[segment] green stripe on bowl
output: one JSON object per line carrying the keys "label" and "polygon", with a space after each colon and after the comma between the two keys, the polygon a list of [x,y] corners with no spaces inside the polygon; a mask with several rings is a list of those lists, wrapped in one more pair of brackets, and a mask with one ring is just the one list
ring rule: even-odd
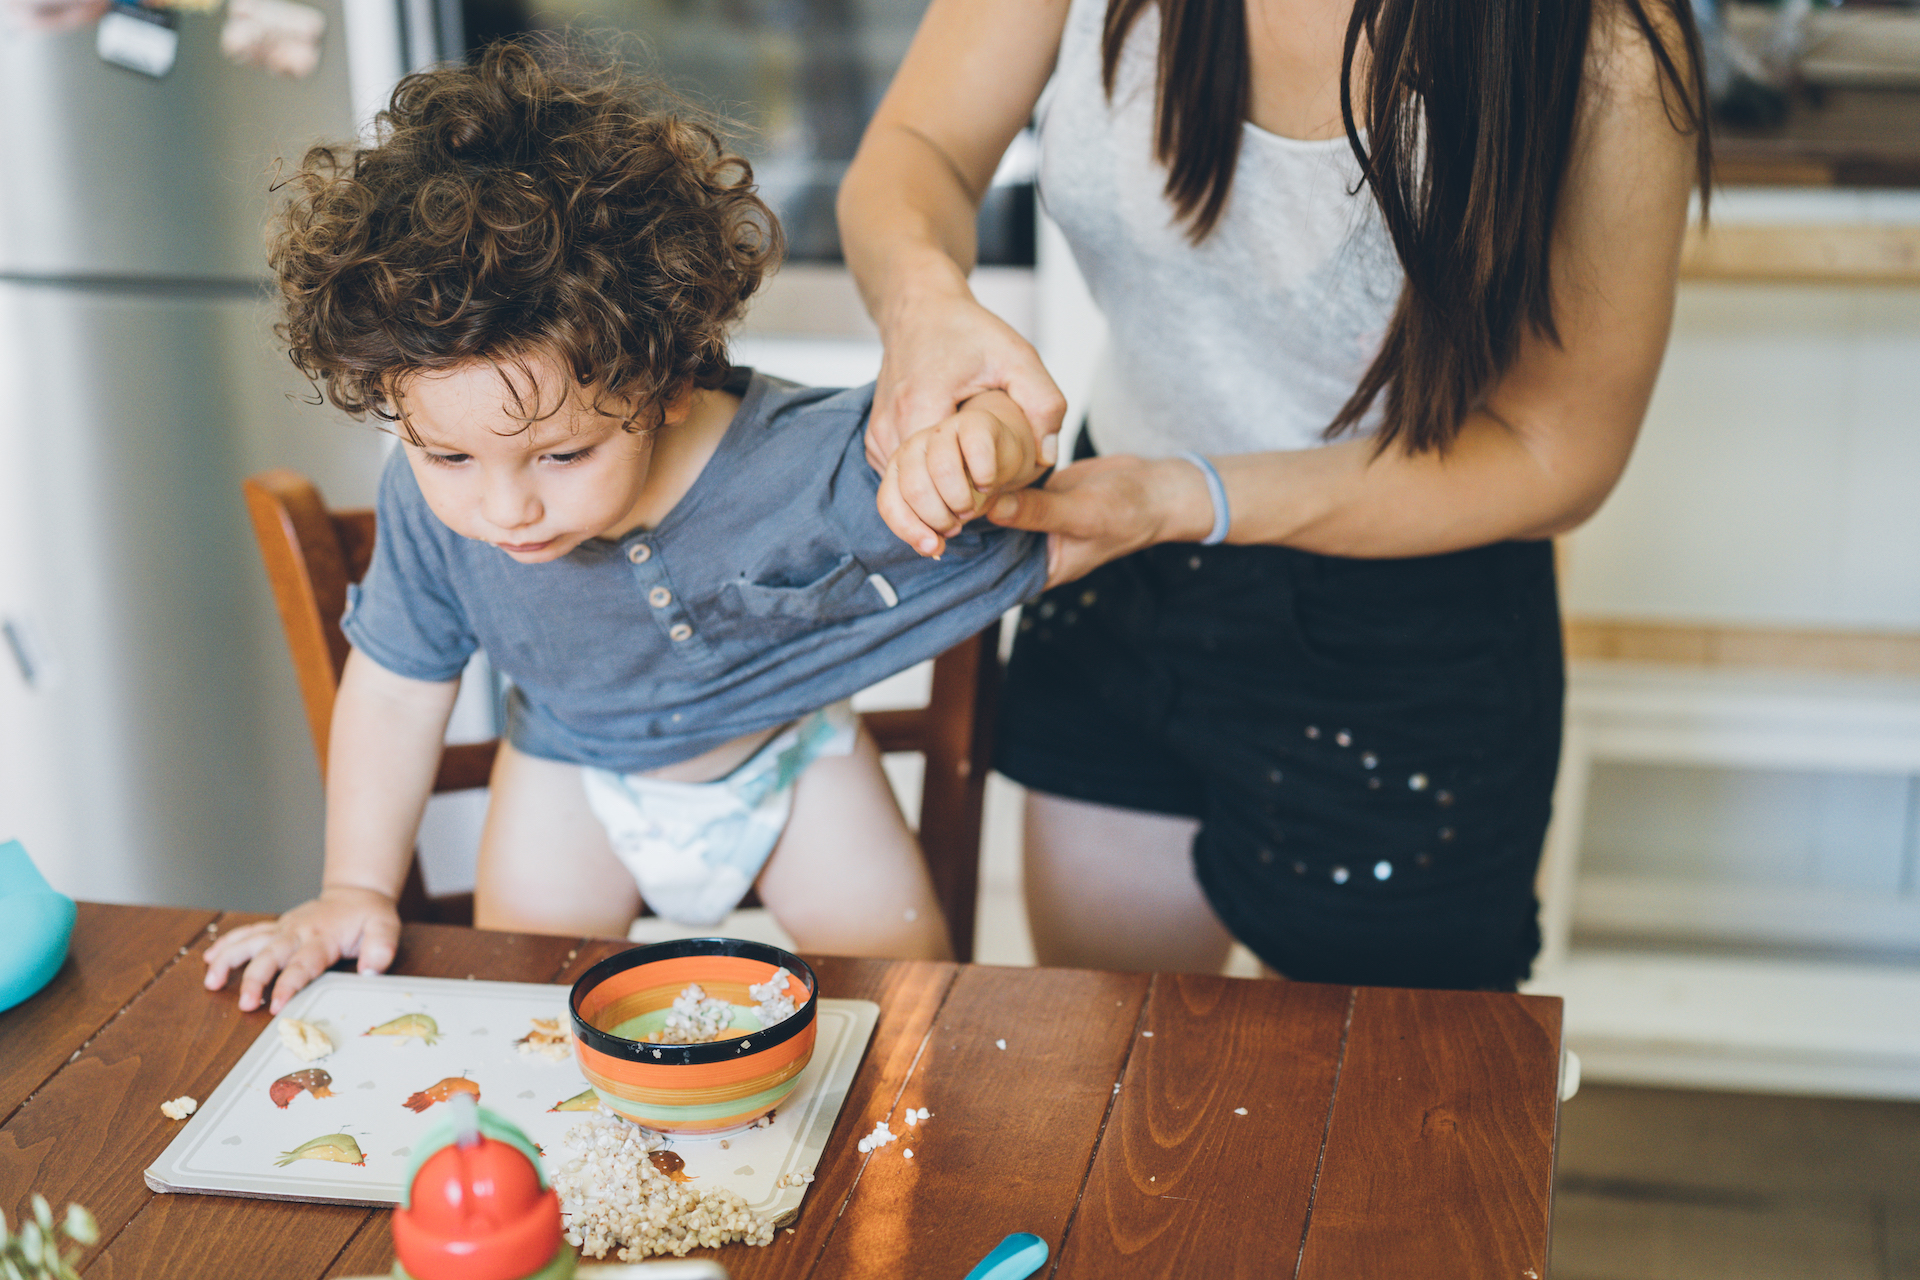
{"label": "green stripe on bowl", "polygon": [[728,1102],[690,1106],[655,1106],[643,1108],[598,1087],[594,1090],[604,1105],[646,1126],[649,1116],[670,1123],[684,1123],[723,1119],[733,1116],[747,1117],[767,1111],[792,1092],[797,1083],[797,1076],[772,1088],[746,1098]]}

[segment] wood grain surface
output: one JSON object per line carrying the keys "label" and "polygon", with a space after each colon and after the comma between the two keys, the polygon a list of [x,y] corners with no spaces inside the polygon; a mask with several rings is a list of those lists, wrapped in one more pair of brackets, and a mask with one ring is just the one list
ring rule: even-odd
{"label": "wood grain surface", "polygon": [[1536,1280],[1545,1275],[1557,1101],[1561,1007],[1559,999],[1482,993],[1357,989],[1299,1273],[1301,1280],[1351,1280],[1355,1277],[1419,1277],[1423,1280]]}
{"label": "wood grain surface", "polygon": [[[820,1278],[880,1275],[948,1279],[964,1272],[1012,1231],[1032,1231],[1057,1248],[1071,1216],[1133,1035],[1149,980],[1142,975],[971,966],[962,970],[919,1053],[919,1062],[897,1099],[876,1099],[881,1105],[845,1115],[837,1134],[839,1155],[861,1161],[860,1179],[813,1275]],[[883,1118],[900,1138],[866,1155],[848,1147]],[[930,1119],[912,1128],[903,1122],[905,1107],[927,1108]]]}
{"label": "wood grain surface", "polygon": [[30,1096],[76,1051],[150,983],[217,918],[215,912],[80,903],[65,965],[38,995],[0,1015],[0,1124],[10,1119],[19,1102]]}
{"label": "wood grain surface", "polygon": [[[1048,1276],[1513,1277],[1544,1276],[1559,1063],[1559,1001],[1506,995],[1378,990],[1169,975],[1134,975],[810,957],[825,995],[876,1001],[881,1018],[798,1219],[767,1248],[708,1250],[736,1279],[959,1276],[1010,1231],[1039,1233],[1054,1250]],[[148,1191],[141,1175],[179,1129],[157,1110],[166,1097],[207,1097],[271,1019],[201,985],[208,923],[221,933],[256,916],[83,904],[72,961],[45,993],[0,1017],[0,1207],[15,1221],[32,1191],[93,1208],[103,1235],[80,1263],[87,1277],[274,1277],[280,1280],[379,1274],[392,1265],[387,1211]],[[408,924],[394,973],[563,984],[629,943]],[[901,1138],[868,1154],[855,1145],[882,1118]],[[924,1126],[905,1126],[907,1108],[932,1112]]]}
{"label": "wood grain surface", "polygon": [[1059,1277],[1292,1276],[1301,1246],[1353,992],[1351,988],[1162,974],[1156,977],[1147,1010],[1057,1273]]}

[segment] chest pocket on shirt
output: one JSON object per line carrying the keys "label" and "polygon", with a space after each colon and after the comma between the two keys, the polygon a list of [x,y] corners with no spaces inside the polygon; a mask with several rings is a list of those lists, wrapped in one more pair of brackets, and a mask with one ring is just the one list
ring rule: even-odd
{"label": "chest pocket on shirt", "polygon": [[714,613],[721,624],[726,646],[758,651],[888,607],[897,600],[890,587],[870,580],[870,571],[851,553],[843,555],[814,580],[796,584],[764,583],[742,578],[725,583],[714,603]]}

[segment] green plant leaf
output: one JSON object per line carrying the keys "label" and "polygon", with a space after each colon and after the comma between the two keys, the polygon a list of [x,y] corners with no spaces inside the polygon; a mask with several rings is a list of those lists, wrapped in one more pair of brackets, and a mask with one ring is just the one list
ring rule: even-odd
{"label": "green plant leaf", "polygon": [[36,1222],[28,1221],[22,1226],[17,1243],[18,1251],[22,1261],[29,1267],[39,1268],[42,1257],[42,1235]]}
{"label": "green plant leaf", "polygon": [[90,1247],[98,1241],[98,1227],[95,1218],[85,1207],[76,1203],[68,1205],[64,1225],[64,1231],[68,1238],[83,1246]]}
{"label": "green plant leaf", "polygon": [[36,1192],[32,1196],[31,1201],[34,1219],[39,1226],[43,1236],[50,1240],[54,1232],[54,1225],[50,1206],[44,1196]]}

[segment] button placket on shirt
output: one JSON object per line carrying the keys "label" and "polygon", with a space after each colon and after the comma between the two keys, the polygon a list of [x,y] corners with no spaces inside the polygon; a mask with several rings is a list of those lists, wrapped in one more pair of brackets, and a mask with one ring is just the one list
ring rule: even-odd
{"label": "button placket on shirt", "polygon": [[657,624],[673,646],[674,652],[692,658],[704,658],[709,655],[687,616],[682,602],[669,581],[664,560],[652,543],[643,539],[629,544],[623,549],[636,583]]}

